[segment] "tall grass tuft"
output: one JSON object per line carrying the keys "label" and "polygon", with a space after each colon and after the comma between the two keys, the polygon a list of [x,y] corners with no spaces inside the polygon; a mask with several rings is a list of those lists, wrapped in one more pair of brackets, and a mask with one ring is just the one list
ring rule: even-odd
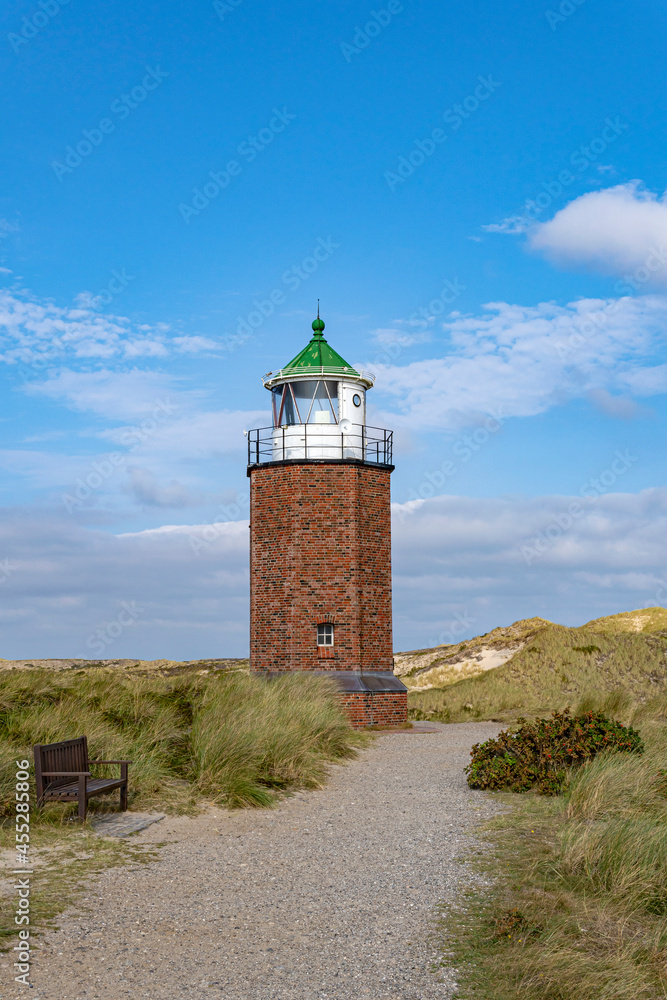
{"label": "tall grass tuft", "polygon": [[277,792],[296,785],[312,788],[321,787],[325,781],[328,762],[352,757],[364,737],[352,732],[339,707],[333,685],[325,678],[289,674],[266,683],[240,673],[219,684],[208,688],[193,726],[192,741],[198,787],[202,794],[231,806],[268,806],[275,800]]}
{"label": "tall grass tuft", "polygon": [[[3,671],[0,686],[0,814],[10,816],[13,802],[15,759],[32,757],[32,746],[87,735],[91,759],[130,759],[130,807],[154,806],[186,808],[196,795],[233,805],[270,805],[281,791],[296,787],[318,787],[325,780],[328,763],[353,756],[365,738],[351,729],[327,680],[293,675],[270,682],[241,672],[213,673],[204,677],[193,671],[174,676],[144,675],[108,668],[90,668],[84,671],[51,672],[47,670]],[[42,816],[61,816],[73,807],[49,806]],[[110,799],[93,800],[93,808],[109,808]]]}

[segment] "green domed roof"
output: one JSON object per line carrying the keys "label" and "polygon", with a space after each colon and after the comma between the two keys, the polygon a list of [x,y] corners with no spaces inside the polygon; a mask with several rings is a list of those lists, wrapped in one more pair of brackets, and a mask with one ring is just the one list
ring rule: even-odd
{"label": "green domed roof", "polygon": [[336,351],[331,348],[323,335],[325,325],[318,315],[317,319],[312,323],[313,337],[303,350],[282,369],[283,373],[292,370],[304,375],[311,368],[316,370],[325,369],[329,372],[349,375],[353,377],[360,377],[360,373],[346,362]]}

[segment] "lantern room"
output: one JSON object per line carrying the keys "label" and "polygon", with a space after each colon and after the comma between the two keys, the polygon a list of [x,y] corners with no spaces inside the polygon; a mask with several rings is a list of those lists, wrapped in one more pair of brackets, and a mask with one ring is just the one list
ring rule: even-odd
{"label": "lantern room", "polygon": [[304,349],[285,367],[264,376],[263,384],[271,393],[273,427],[249,431],[249,466],[269,461],[312,460],[356,460],[391,466],[392,458],[392,432],[368,426],[366,420],[366,393],[373,385],[375,377],[372,373],[352,368],[327,342],[323,333],[326,324],[319,316],[312,324],[313,336]]}

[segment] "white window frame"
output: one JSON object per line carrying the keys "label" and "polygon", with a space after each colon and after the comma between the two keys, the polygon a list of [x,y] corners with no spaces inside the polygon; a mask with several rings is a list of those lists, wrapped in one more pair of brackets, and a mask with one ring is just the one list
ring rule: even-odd
{"label": "white window frame", "polygon": [[317,626],[317,647],[331,648],[334,644],[334,626],[330,623],[319,623]]}

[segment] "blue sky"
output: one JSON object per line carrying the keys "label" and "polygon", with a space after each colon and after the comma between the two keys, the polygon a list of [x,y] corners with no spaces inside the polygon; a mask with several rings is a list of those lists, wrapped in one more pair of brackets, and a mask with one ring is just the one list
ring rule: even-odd
{"label": "blue sky", "polygon": [[[446,5],[420,0],[276,5],[256,0],[194,4],[42,1],[15,4],[0,15],[0,68],[4,84],[0,210],[0,469],[0,653],[4,656],[104,656],[184,657],[243,654],[247,648],[247,491],[242,430],[269,422],[260,375],[288,361],[306,342],[319,296],[330,342],[345,358],[377,372],[369,419],[396,432],[394,557],[397,649],[428,645],[536,614],[571,624],[632,607],[664,603],[666,490],[664,480],[667,278],[664,35],[663,5],[564,0],[560,5]],[[278,308],[267,303],[277,288],[284,296]],[[581,514],[566,514],[584,496]]]}

